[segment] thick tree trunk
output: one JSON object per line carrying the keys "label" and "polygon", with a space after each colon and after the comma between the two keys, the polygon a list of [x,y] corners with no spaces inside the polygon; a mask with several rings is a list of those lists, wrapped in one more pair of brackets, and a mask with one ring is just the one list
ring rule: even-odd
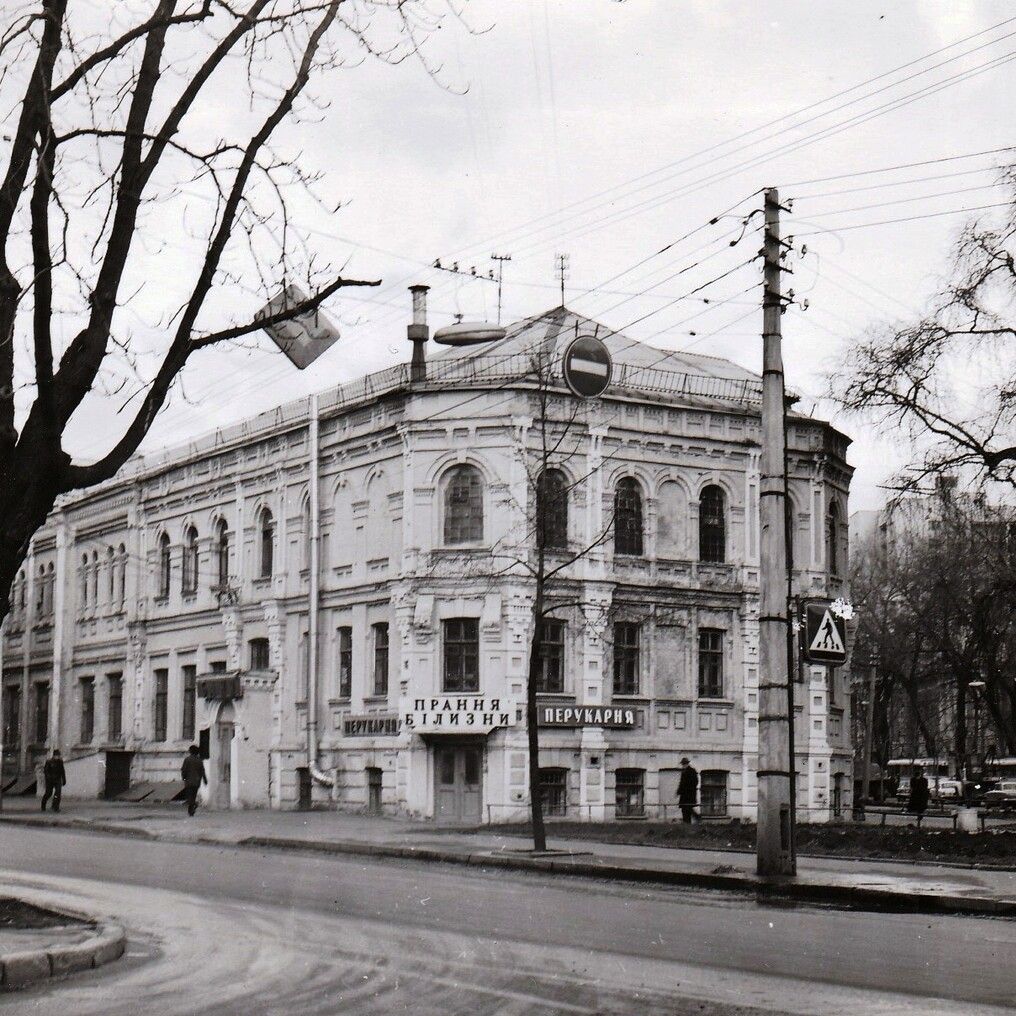
{"label": "thick tree trunk", "polygon": [[0,624],[11,610],[10,595],[14,579],[25,562],[33,535],[43,526],[60,492],[59,481],[66,457],[62,451],[55,454],[37,446],[32,453],[20,448],[16,457],[33,465],[29,468],[19,467],[12,462],[3,463],[0,469]]}

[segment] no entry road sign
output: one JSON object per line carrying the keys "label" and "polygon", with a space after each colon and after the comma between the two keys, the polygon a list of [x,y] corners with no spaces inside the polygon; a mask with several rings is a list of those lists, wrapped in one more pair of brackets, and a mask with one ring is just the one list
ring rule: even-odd
{"label": "no entry road sign", "polygon": [[802,652],[807,661],[832,666],[841,665],[847,660],[845,620],[833,613],[832,604],[828,601],[813,601],[805,604],[802,631]]}
{"label": "no entry road sign", "polygon": [[612,361],[606,346],[601,340],[591,336],[580,336],[572,341],[565,350],[562,367],[565,383],[574,394],[583,398],[594,398],[600,396],[606,389],[610,381],[612,369]]}

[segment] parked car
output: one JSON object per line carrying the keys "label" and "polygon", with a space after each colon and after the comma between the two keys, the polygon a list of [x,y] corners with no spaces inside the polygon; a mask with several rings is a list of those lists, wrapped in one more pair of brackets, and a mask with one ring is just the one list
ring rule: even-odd
{"label": "parked car", "polygon": [[985,792],[983,801],[984,807],[1016,807],[1016,779],[1004,779]]}
{"label": "parked car", "polygon": [[963,795],[963,783],[959,780],[947,778],[939,778],[937,784],[931,783],[931,795],[932,799],[944,802],[956,802],[962,799]]}

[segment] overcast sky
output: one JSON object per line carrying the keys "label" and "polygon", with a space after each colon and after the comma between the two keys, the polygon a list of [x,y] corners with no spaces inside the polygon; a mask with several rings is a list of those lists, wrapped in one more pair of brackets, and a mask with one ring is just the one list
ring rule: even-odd
{"label": "overcast sky", "polygon": [[[174,397],[144,447],[173,443],[283,401],[407,358],[408,284],[431,284],[431,326],[496,314],[496,287],[429,269],[436,258],[488,272],[491,252],[513,256],[505,271],[504,318],[509,321],[559,304],[554,254],[569,254],[566,304],[616,329],[657,310],[626,332],[663,348],[689,348],[760,369],[759,264],[739,269],[702,292],[723,305],[673,299],[741,263],[759,248],[753,234],[733,250],[711,241],[739,224],[728,218],[632,270],[625,271],[738,202],[736,214],[748,214],[761,198],[741,199],[769,184],[796,201],[784,232],[810,235],[788,282],[811,306],[784,316],[787,379],[810,410],[851,338],[872,324],[920,310],[947,264],[949,243],[965,217],[953,214],[856,229],[838,228],[1001,202],[1006,195],[992,186],[998,154],[807,185],[803,181],[996,149],[1014,143],[1012,105],[1016,15],[1010,0],[821,3],[652,0],[474,0],[464,6],[474,36],[449,19],[430,44],[440,84],[413,62],[394,68],[370,62],[317,81],[316,92],[331,103],[316,123],[289,130],[281,140],[324,174],[323,192],[342,209],[329,217],[308,208],[302,222],[314,247],[346,265],[347,274],[384,280],[379,290],[342,292],[329,306],[343,339],[308,371],[299,374],[262,337],[257,351],[209,350],[194,358],[183,381],[193,405]],[[878,486],[901,461],[897,442],[877,441],[856,421],[835,420],[854,440],[852,509],[877,506],[884,497]],[[113,436],[92,410],[78,418],[70,450],[96,456]],[[165,249],[166,275],[188,265],[187,241]],[[229,94],[219,92],[205,119],[234,117]],[[883,115],[866,114],[921,89],[933,92]],[[879,79],[827,102],[820,101],[874,78]]]}

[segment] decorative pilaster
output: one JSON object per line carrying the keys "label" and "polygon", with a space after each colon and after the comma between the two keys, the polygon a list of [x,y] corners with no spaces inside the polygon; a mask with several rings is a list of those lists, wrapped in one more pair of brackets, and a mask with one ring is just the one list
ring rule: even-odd
{"label": "decorative pilaster", "polygon": [[144,622],[130,622],[128,626],[128,638],[127,671],[124,675],[124,688],[126,692],[129,723],[125,725],[126,747],[131,750],[144,739],[144,717],[143,710],[145,698],[144,691],[146,672],[147,640]]}

